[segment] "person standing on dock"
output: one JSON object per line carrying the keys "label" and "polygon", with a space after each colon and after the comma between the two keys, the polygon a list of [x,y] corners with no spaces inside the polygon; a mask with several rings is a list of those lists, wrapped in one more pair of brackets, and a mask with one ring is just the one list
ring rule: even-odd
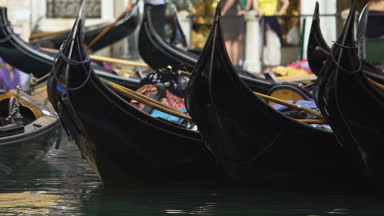
{"label": "person standing on dock", "polygon": [[168,2],[168,0],[144,0],[146,7],[147,5],[151,7],[151,13],[152,23],[157,33],[163,38],[164,38],[165,34],[164,28],[165,26],[166,16],[165,11],[166,13],[166,6]]}
{"label": "person standing on dock", "polygon": [[239,61],[240,41],[241,34],[243,31],[245,21],[242,13],[240,0],[221,0],[222,8],[221,17],[222,15],[221,22],[226,48],[233,65],[238,65]]}
{"label": "person standing on dock", "polygon": [[[277,16],[280,16],[284,14],[288,8],[289,4],[289,0],[258,0],[254,0],[253,3],[254,10],[258,13],[258,15],[263,17],[264,25],[262,27],[264,34],[265,41],[264,42],[264,54],[263,58],[264,60],[264,64],[266,67],[264,72],[268,73],[272,72],[272,68],[281,64],[281,57],[282,35],[282,30],[277,18]],[[279,1],[281,2],[281,6],[279,9]]]}

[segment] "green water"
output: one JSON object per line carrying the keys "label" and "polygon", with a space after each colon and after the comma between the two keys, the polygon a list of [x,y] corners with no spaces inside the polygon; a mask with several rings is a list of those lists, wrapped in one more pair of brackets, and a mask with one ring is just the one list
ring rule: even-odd
{"label": "green water", "polygon": [[0,179],[0,215],[104,215],[108,216],[119,215],[145,216],[190,215],[213,216],[217,215],[240,216],[316,216],[368,216],[375,215],[384,216],[384,198],[377,194],[316,193],[264,193],[229,187],[217,187],[213,185],[130,185],[127,190],[113,191],[104,191],[102,183],[82,159],[75,145],[71,144],[64,144],[59,150],[53,149],[49,152],[45,159],[21,170],[9,177]]}

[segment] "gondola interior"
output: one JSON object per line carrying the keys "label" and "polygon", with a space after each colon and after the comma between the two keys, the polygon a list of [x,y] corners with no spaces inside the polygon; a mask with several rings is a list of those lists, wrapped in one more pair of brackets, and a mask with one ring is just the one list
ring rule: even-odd
{"label": "gondola interior", "polygon": [[[24,100],[20,101],[20,106],[18,107],[15,93],[9,92],[3,95],[0,95],[0,137],[3,137],[18,134],[24,132],[24,126],[30,124],[38,118],[41,117],[40,111],[33,107],[34,105]],[[11,118],[15,116],[16,112],[18,112],[19,117],[15,118]]]}

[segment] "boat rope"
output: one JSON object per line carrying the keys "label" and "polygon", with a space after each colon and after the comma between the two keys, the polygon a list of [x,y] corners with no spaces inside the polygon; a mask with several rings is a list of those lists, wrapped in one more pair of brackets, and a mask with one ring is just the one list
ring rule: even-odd
{"label": "boat rope", "polygon": [[85,59],[86,60],[80,61],[78,61],[70,59],[63,53],[63,51],[66,47],[67,43],[67,41],[64,41],[61,46],[59,50],[59,54],[64,60],[66,62],[71,65],[77,66],[80,65],[85,64],[90,62],[90,58],[88,54]]}
{"label": "boat rope", "polygon": [[[85,60],[81,61],[78,61],[70,59],[63,53],[63,49],[64,50],[66,45],[66,41],[64,41],[59,50],[58,54],[55,58],[54,62],[57,62],[58,58],[59,57],[60,57],[68,64],[72,66],[78,66],[89,63],[90,61],[89,55],[86,56]],[[83,83],[76,87],[70,87],[66,86],[61,82],[57,76],[57,73],[55,69],[55,64],[53,64],[51,71],[51,73],[53,73],[55,80],[69,91],[74,91],[78,90],[82,88],[87,84],[90,79],[92,73],[92,69],[90,66],[89,68],[87,76]]]}
{"label": "boat rope", "polygon": [[361,60],[359,62],[359,67],[355,70],[349,70],[340,65],[338,61],[336,59],[334,55],[334,50],[336,46],[343,47],[341,48],[348,49],[359,49],[359,46],[348,46],[340,44],[336,42],[332,45],[330,52],[330,57],[333,62],[337,67],[338,68],[343,71],[351,73],[355,73],[361,70],[363,64]]}

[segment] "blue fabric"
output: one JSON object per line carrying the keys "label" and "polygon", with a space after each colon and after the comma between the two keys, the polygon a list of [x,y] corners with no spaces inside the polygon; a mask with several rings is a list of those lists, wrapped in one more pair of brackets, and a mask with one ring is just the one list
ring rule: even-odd
{"label": "blue fabric", "polygon": [[56,88],[59,92],[64,93],[66,90],[67,89],[63,87],[63,86],[59,84],[58,83]]}
{"label": "blue fabric", "polygon": [[[300,106],[307,108],[318,111],[319,110],[316,104],[313,100],[300,100],[296,102],[291,100],[287,101],[289,102]],[[277,104],[272,107],[276,110],[282,112],[286,114],[285,112],[301,112],[290,107],[284,105],[278,104]],[[307,118],[312,119],[316,119],[319,118],[313,115],[307,114]]]}
{"label": "blue fabric", "polygon": [[[151,115],[154,117],[157,117],[165,119],[169,121],[180,123],[184,120],[182,119],[169,114],[163,112],[158,110],[154,110]],[[185,109],[181,109],[183,110],[179,110],[180,112],[187,113],[187,110]]]}
{"label": "blue fabric", "polygon": [[301,106],[304,107],[315,110],[318,110],[318,108],[316,104],[313,100],[300,100],[296,102],[296,104]]}
{"label": "blue fabric", "polygon": [[[290,107],[284,105],[278,104],[277,104],[273,106],[274,109],[281,112],[287,111],[291,109]],[[295,103],[294,101],[290,100],[287,102],[294,103]]]}

